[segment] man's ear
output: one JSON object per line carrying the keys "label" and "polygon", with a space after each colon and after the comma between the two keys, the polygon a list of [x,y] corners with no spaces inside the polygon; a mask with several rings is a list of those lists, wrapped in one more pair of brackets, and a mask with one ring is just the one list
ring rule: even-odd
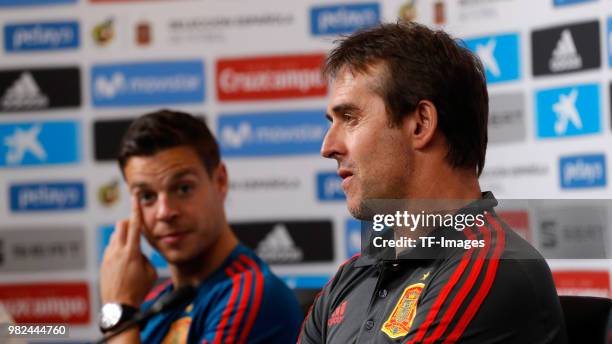
{"label": "man's ear", "polygon": [[404,127],[408,130],[410,130],[410,134],[412,145],[415,149],[423,149],[433,140],[438,124],[438,114],[435,106],[430,100],[421,100],[417,105],[413,115],[407,116],[405,120],[411,124]]}
{"label": "man's ear", "polygon": [[220,161],[218,166],[215,169],[213,173],[213,183],[223,195],[225,197],[228,191],[228,185],[229,185],[227,169],[223,161]]}

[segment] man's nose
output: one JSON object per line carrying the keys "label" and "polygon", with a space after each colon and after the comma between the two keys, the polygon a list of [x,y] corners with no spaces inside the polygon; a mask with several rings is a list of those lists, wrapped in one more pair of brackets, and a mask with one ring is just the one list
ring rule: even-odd
{"label": "man's nose", "polygon": [[156,214],[157,220],[166,222],[170,222],[176,218],[179,214],[178,209],[176,204],[176,200],[174,200],[166,194],[160,194],[158,201],[158,205]]}
{"label": "man's nose", "polygon": [[322,157],[335,159],[339,155],[345,154],[345,146],[343,140],[343,136],[341,132],[339,127],[332,124],[328,130],[324,138],[321,148],[320,153]]}

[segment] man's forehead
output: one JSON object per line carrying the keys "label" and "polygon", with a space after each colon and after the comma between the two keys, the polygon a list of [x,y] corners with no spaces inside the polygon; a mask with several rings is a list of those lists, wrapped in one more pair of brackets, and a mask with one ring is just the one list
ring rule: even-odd
{"label": "man's forehead", "polygon": [[333,81],[335,82],[333,83],[340,83],[352,82],[354,81],[357,74],[355,71],[348,67],[342,67],[335,76]]}
{"label": "man's forehead", "polygon": [[357,78],[374,79],[378,79],[378,77],[386,73],[388,70],[385,63],[380,61],[373,61],[363,64],[355,64],[357,65],[346,64],[339,68],[334,75],[334,79],[343,78],[347,80]]}
{"label": "man's forehead", "polygon": [[329,108],[332,109],[337,105],[347,103],[358,104],[365,100],[365,97],[374,96],[378,96],[376,90],[379,84],[379,78],[370,72],[360,72],[349,69],[345,67],[337,74],[333,81],[332,88],[332,96],[329,104]]}
{"label": "man's forehead", "polygon": [[384,64],[380,63],[372,63],[360,68],[348,66],[344,66],[338,70],[333,79],[333,85],[356,84],[368,86],[370,90],[373,90],[380,87],[381,82],[383,82],[387,71]]}
{"label": "man's forehead", "polygon": [[162,180],[173,179],[189,173],[198,174],[201,167],[201,163],[195,153],[190,154],[190,150],[165,150],[151,156],[134,156],[129,158],[125,167],[125,173],[128,183],[146,179],[157,179]]}
{"label": "man's forehead", "polygon": [[143,173],[128,175],[126,175],[126,181],[130,189],[139,188],[151,188],[166,187],[178,181],[179,181],[188,176],[198,176],[197,172],[190,168],[176,170],[170,173],[160,173],[158,174],[153,171],[147,173]]}

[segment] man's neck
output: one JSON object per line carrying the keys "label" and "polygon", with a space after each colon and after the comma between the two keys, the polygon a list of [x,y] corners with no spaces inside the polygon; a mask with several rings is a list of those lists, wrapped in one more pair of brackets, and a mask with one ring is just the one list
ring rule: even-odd
{"label": "man's neck", "polygon": [[[429,171],[418,176],[423,180],[409,190],[410,195],[405,198],[409,200],[407,211],[414,214],[419,214],[422,210],[426,213],[448,212],[452,213],[476,200],[481,199],[482,195],[477,175],[473,170],[453,168],[445,164]],[[420,237],[428,235],[434,228],[432,227],[426,227],[411,230],[399,229],[395,229],[395,238],[411,238],[416,240]],[[397,255],[405,249],[397,247],[396,252]]]}
{"label": "man's neck", "polygon": [[170,269],[172,281],[175,288],[181,287],[185,285],[197,285],[207,278],[221,266],[239,242],[227,224],[216,242],[200,256],[195,259],[190,263],[178,265],[170,264]]}
{"label": "man's neck", "polygon": [[421,200],[475,200],[481,198],[481,191],[477,175],[475,169],[455,168],[446,163],[437,163],[434,161],[424,161],[423,166],[413,180],[414,182],[408,191],[406,199]]}

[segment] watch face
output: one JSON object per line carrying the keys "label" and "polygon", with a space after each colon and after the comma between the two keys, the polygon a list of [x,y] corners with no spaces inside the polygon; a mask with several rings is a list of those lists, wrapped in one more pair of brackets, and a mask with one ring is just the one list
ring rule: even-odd
{"label": "watch face", "polygon": [[116,325],[121,318],[122,312],[122,308],[120,304],[114,303],[108,303],[103,306],[101,310],[100,325],[101,329],[109,329]]}

